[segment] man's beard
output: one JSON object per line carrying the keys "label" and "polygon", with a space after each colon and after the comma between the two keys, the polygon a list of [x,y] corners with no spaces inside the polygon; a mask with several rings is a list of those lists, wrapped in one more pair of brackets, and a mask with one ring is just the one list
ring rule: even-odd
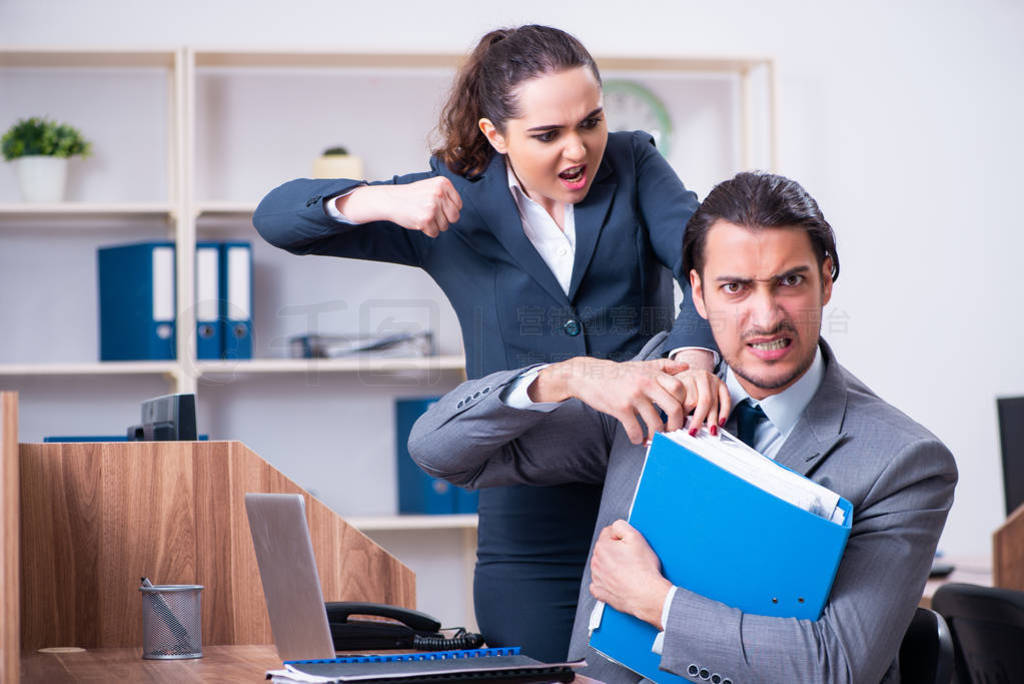
{"label": "man's beard", "polygon": [[[763,390],[776,390],[787,386],[805,373],[813,363],[816,352],[817,342],[814,348],[814,353],[809,354],[792,373],[779,379],[756,378],[737,364],[735,366],[729,359],[725,358],[726,363],[736,375],[756,387]],[[743,335],[745,340],[755,337],[770,337],[784,332],[790,334],[791,344],[795,344],[798,338],[798,333],[794,325],[789,320],[783,320],[772,331],[751,331]]]}

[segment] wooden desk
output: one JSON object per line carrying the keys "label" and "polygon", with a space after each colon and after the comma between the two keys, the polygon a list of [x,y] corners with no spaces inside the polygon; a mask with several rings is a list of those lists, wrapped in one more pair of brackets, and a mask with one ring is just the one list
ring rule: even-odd
{"label": "wooden desk", "polygon": [[141,648],[113,648],[90,649],[82,653],[59,654],[25,653],[21,659],[21,675],[24,682],[129,682],[170,684],[199,682],[254,683],[262,681],[267,670],[282,667],[275,648],[271,645],[203,646],[203,658],[171,661],[147,660],[141,659]]}
{"label": "wooden desk", "polygon": [[[269,645],[204,646],[202,659],[168,661],[142,660],[140,648],[90,649],[82,653],[64,654],[25,653],[21,660],[22,681],[51,683],[76,682],[120,682],[174,684],[204,683],[208,682],[253,684],[263,681],[266,670],[281,668],[275,646]],[[573,684],[598,684],[595,680],[577,675]]]}

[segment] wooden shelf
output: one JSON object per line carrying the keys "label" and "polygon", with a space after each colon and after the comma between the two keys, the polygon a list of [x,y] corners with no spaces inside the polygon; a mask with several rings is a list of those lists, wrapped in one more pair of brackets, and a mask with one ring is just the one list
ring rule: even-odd
{"label": "wooden shelf", "polygon": [[[435,68],[452,69],[457,67],[466,56],[461,54],[381,53],[348,53],[298,48],[274,50],[194,50],[195,65],[199,68],[376,68],[397,69],[404,68],[427,69]],[[752,68],[768,64],[771,60],[763,55],[688,55],[649,57],[596,56],[596,60],[600,69],[658,71],[662,70],[704,72],[742,72]]]}
{"label": "wooden shelf", "polygon": [[137,49],[123,48],[90,48],[6,47],[0,49],[0,67],[10,68],[29,67],[43,67],[47,68],[74,67],[94,68],[113,67],[150,67],[173,68],[178,51],[172,48],[162,49],[141,48]]}
{"label": "wooden shelf", "polygon": [[257,202],[210,201],[203,201],[196,204],[195,209],[196,215],[201,218],[208,217],[222,217],[226,218],[241,217],[251,217],[257,206]]}
{"label": "wooden shelf", "polygon": [[384,68],[391,69],[407,67],[420,69],[429,68],[441,68],[454,69],[465,56],[456,54],[390,53],[348,53],[298,48],[285,50],[213,50],[195,49],[194,54],[196,68]]}
{"label": "wooden shelf", "polygon": [[123,202],[101,203],[79,202],[61,202],[59,203],[0,203],[0,219],[13,218],[39,218],[58,217],[63,220],[81,218],[126,217],[171,217],[175,209],[168,202]]}
{"label": "wooden shelf", "polygon": [[771,64],[771,59],[767,57],[726,55],[714,56],[691,56],[682,55],[663,57],[618,57],[612,56],[594,57],[601,70],[630,71],[675,71],[723,73],[744,73],[754,68]]}
{"label": "wooden shelf", "polygon": [[364,532],[381,531],[425,530],[440,529],[476,529],[478,522],[478,514],[451,514],[449,515],[405,515],[385,516],[351,517],[345,518],[346,522]]}
{"label": "wooden shelf", "polygon": [[[299,373],[315,372],[344,373],[368,372],[431,371],[464,371],[464,358],[460,355],[407,358],[313,359],[271,359],[208,361],[200,361],[195,364],[196,375]],[[181,366],[175,361],[125,361],[120,362],[42,363],[26,363],[0,364],[0,376],[35,376],[42,375],[65,376],[88,375],[136,375],[177,373]]]}
{"label": "wooden shelf", "polygon": [[249,373],[254,374],[279,373],[334,372],[340,373],[369,372],[452,370],[464,370],[464,357],[460,355],[437,356],[404,358],[369,358],[313,359],[268,359],[209,361],[200,361],[195,364],[199,375],[230,374]]}
{"label": "wooden shelf", "polygon": [[178,364],[174,361],[127,361],[121,362],[10,364],[0,364],[0,376],[36,376],[49,375],[53,376],[102,375],[137,375],[170,374],[175,372],[178,368]]}

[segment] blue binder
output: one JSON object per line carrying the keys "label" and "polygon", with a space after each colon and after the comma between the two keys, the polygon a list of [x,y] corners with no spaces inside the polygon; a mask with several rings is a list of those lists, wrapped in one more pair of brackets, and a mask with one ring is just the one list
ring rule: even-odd
{"label": "blue binder", "polygon": [[176,358],[175,333],[176,305],[175,270],[175,250],[172,242],[160,241],[98,248],[100,361],[143,360],[167,360]]}
{"label": "blue binder", "polygon": [[[660,433],[655,435],[649,450],[629,518],[630,524],[642,533],[660,559],[664,574],[673,584],[751,614],[817,620],[827,600],[849,534],[853,513],[851,504],[843,498],[838,501],[846,516],[841,526],[780,499],[716,465]],[[611,659],[657,682],[685,682],[689,681],[659,669],[660,657],[650,650],[658,631],[647,623],[605,605],[600,624],[591,634],[590,645]]]}
{"label": "blue binder", "polygon": [[479,495],[477,490],[470,490],[455,486],[456,493],[455,512],[461,514],[468,514],[477,513],[478,509],[478,503]]}
{"label": "blue binder", "polygon": [[408,440],[414,422],[437,401],[438,397],[395,399],[396,453],[397,460],[399,513],[404,514],[451,514],[456,512],[458,488],[443,480],[432,477],[422,470],[412,459],[408,451]]}
{"label": "blue binder", "polygon": [[225,359],[251,359],[253,354],[252,338],[252,247],[250,242],[222,242],[220,246],[220,285],[221,307],[220,312],[222,344],[221,357]]}
{"label": "blue binder", "polygon": [[220,359],[222,355],[223,336],[220,309],[221,305],[220,252],[220,244],[216,242],[197,242],[195,253],[195,306],[197,333],[196,342],[196,354],[198,359]]}

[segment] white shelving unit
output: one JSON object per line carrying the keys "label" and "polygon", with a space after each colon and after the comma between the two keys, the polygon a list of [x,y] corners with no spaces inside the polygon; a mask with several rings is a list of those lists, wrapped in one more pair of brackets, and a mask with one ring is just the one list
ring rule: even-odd
{"label": "white shelving unit", "polygon": [[[0,48],[0,126],[22,116],[45,114],[78,125],[94,143],[94,158],[71,173],[80,180],[66,203],[32,205],[19,202],[11,176],[0,175],[0,315],[7,337],[0,341],[0,387],[22,391],[24,434],[87,434],[95,417],[137,409],[138,400],[163,391],[198,393],[202,428],[214,438],[240,438],[376,539],[403,547],[392,549],[431,584],[421,588],[421,603],[436,593],[439,602],[457,586],[469,588],[476,543],[476,516],[393,516],[395,479],[390,404],[396,396],[443,394],[464,376],[456,319],[437,288],[423,275],[401,267],[291,256],[266,245],[251,229],[251,215],[263,194],[277,182],[308,174],[311,161],[327,145],[344,144],[364,158],[369,178],[424,169],[428,151],[422,136],[436,123],[436,111],[463,56],[452,54],[364,54],[299,50]],[[716,181],[741,168],[774,168],[776,161],[774,62],[764,57],[703,56],[639,57],[599,57],[603,78],[640,80],[671,109],[679,138],[670,160],[686,183],[702,194]],[[155,362],[98,362],[94,264],[97,245],[137,239],[170,239],[176,243],[177,360]],[[254,244],[255,330],[263,335],[252,361],[196,360],[194,310],[179,303],[194,300],[194,252],[197,239],[250,239]],[[415,310],[438,324],[441,355],[429,358],[300,360],[284,358],[287,338],[304,319],[288,309],[294,304],[325,309],[324,322],[353,325]],[[436,544],[416,541],[447,534],[460,578],[433,567]],[[472,595],[461,591],[451,605],[472,626]]]}
{"label": "white shelving unit", "polygon": [[82,375],[86,376],[121,375],[163,375],[172,376],[179,368],[177,363],[169,361],[157,361],[149,362],[142,361],[136,362],[56,363],[24,364],[0,364],[0,376],[73,376]]}
{"label": "white shelving unit", "polygon": [[473,530],[477,529],[478,519],[477,514],[453,514],[451,515],[407,515],[345,518],[347,522],[362,531],[366,532],[419,530],[430,529],[450,529]]}
{"label": "white shelving unit", "polygon": [[334,373],[387,372],[395,373],[409,371],[464,371],[464,360],[463,356],[445,355],[438,356],[407,358],[346,358],[324,359],[260,359],[236,361],[229,360],[219,361],[198,361],[195,368],[197,375],[248,373],[306,373],[313,372]]}

